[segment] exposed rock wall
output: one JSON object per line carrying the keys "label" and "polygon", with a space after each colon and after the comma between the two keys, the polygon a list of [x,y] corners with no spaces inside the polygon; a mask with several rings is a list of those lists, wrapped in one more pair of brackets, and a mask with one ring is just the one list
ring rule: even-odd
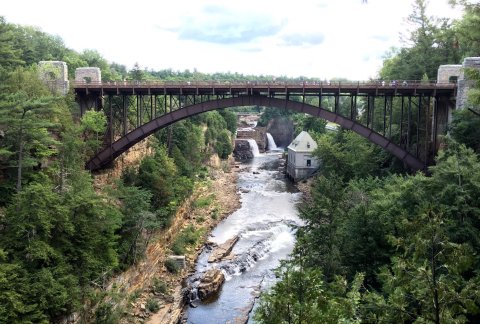
{"label": "exposed rock wall", "polygon": [[142,159],[146,156],[153,153],[152,148],[148,144],[148,138],[135,145],[130,149],[126,152],[119,156],[113,163],[113,167],[100,171],[94,175],[94,182],[97,187],[104,185],[108,183],[112,183],[112,180],[120,178],[125,169],[129,167],[133,167],[138,168]]}
{"label": "exposed rock wall", "polygon": [[267,144],[266,133],[266,128],[264,127],[258,127],[260,126],[256,127],[251,130],[246,131],[238,130],[237,133],[237,139],[254,139],[257,143],[260,152],[265,152]]}
{"label": "exposed rock wall", "polygon": [[234,148],[233,152],[234,158],[240,160],[244,160],[253,159],[254,156],[251,149],[250,144],[247,139],[236,139]]}
{"label": "exposed rock wall", "polygon": [[266,128],[266,132],[270,133],[274,139],[277,146],[282,147],[286,147],[292,142],[294,134],[294,128],[293,121],[287,118],[276,118],[269,121]]}

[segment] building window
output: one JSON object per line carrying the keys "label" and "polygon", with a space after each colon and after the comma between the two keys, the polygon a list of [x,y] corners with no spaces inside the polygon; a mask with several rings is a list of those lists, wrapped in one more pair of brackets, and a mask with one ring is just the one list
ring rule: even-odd
{"label": "building window", "polygon": [[310,167],[311,165],[311,161],[309,158],[307,161],[307,166]]}

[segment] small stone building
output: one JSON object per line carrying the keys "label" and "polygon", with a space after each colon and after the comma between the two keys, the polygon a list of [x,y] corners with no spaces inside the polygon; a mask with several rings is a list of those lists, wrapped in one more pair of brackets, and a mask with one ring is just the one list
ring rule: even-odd
{"label": "small stone building", "polygon": [[302,131],[292,142],[288,147],[287,175],[295,181],[297,181],[308,177],[319,168],[319,160],[312,156],[313,151],[317,148],[317,144],[306,131]]}

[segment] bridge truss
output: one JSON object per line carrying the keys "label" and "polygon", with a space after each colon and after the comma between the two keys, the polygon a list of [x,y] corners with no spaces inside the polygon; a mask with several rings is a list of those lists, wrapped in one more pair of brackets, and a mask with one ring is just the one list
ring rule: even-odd
{"label": "bridge truss", "polygon": [[95,170],[108,166],[113,160],[131,147],[151,134],[180,120],[208,111],[230,107],[249,106],[261,106],[288,109],[322,118],[354,131],[390,152],[414,170],[424,169],[433,162],[433,158],[438,148],[438,136],[445,132],[450,109],[455,106],[456,84],[446,83],[442,84],[410,81],[400,84],[394,83],[386,85],[378,82],[346,83],[335,82],[321,83],[265,83],[247,82],[239,83],[217,82],[189,82],[175,83],[153,82],[117,82],[88,84],[84,83],[74,85],[81,115],[88,109],[103,110],[108,120],[108,125],[104,148],[86,164],[88,169]]}

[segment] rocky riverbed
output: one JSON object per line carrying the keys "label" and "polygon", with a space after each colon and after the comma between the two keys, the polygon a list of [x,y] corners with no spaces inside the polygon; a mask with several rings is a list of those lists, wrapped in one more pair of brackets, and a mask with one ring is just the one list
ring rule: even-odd
{"label": "rocky riverbed", "polygon": [[[239,172],[242,168],[236,163],[230,161],[229,166],[226,170],[218,169],[211,171],[211,184],[199,192],[198,197],[211,195],[214,199],[208,208],[196,209],[179,217],[183,220],[184,227],[188,224],[197,224],[202,227],[208,229],[203,237],[199,241],[197,245],[186,254],[186,266],[180,273],[175,275],[171,274],[163,267],[159,265],[155,277],[167,283],[169,287],[169,292],[165,296],[159,296],[160,310],[154,314],[149,314],[142,305],[145,305],[147,299],[152,297],[153,293],[147,289],[147,291],[137,303],[137,315],[146,314],[142,316],[137,316],[139,319],[143,317],[148,318],[146,322],[152,324],[176,323],[181,319],[184,307],[184,303],[182,289],[182,282],[185,278],[193,273],[195,269],[195,261],[201,251],[203,246],[207,241],[207,236],[212,229],[225,217],[231,214],[241,206],[236,184]],[[215,210],[219,212],[217,217],[210,217]],[[165,259],[165,247],[162,251],[158,251],[155,253],[161,253]],[[155,246],[150,250],[154,251],[158,248]]]}

